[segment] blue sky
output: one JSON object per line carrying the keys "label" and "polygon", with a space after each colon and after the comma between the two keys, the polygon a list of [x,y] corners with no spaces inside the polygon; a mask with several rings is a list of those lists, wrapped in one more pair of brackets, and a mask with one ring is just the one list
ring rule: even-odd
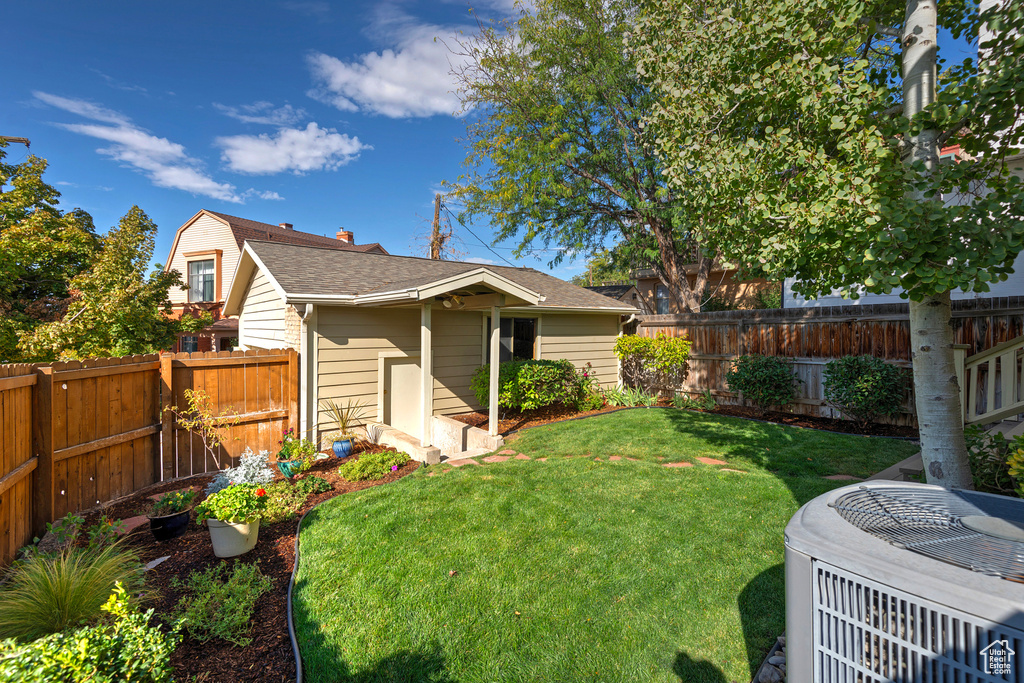
{"label": "blue sky", "polygon": [[[61,207],[86,209],[104,232],[136,203],[160,225],[156,261],[165,261],[175,230],[201,207],[272,223],[290,222],[299,230],[332,235],[342,226],[355,232],[357,242],[379,241],[392,253],[409,254],[423,248],[414,238],[429,230],[434,194],[444,179],[454,180],[461,171],[465,125],[449,74],[449,60],[456,58],[436,39],[476,30],[476,17],[488,19],[512,15],[512,0],[474,3],[475,16],[465,2],[214,1],[166,3],[107,1],[95,3],[37,1],[7,4],[0,34],[9,62],[0,73],[0,134],[31,138],[31,152],[50,161],[46,179],[63,193]],[[468,258],[485,262],[503,262],[465,230],[458,231]],[[550,251],[515,262],[547,270]],[[565,278],[583,268],[582,261],[551,271]],[[11,145],[8,162],[25,158],[24,147]],[[484,223],[472,229],[487,244],[493,237]],[[508,244],[496,252],[513,261]]]}

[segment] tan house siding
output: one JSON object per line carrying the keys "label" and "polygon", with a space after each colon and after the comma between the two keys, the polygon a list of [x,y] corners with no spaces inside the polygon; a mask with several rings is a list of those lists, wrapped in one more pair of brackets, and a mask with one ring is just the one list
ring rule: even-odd
{"label": "tan house siding", "polygon": [[452,414],[474,410],[480,407],[470,386],[473,373],[483,363],[481,338],[484,333],[484,319],[480,311],[440,311],[435,308],[432,312],[432,322],[434,390],[434,414]]}
{"label": "tan house siding", "polygon": [[[199,256],[192,258],[186,257],[185,253],[204,252],[214,250],[222,250],[220,269],[222,281],[215,284],[215,290],[225,295],[230,287],[230,280],[236,267],[240,252],[233,234],[225,223],[209,215],[203,215],[198,218],[181,233],[174,251],[170,256],[168,269],[178,271],[186,285],[188,280],[188,260],[212,260],[213,256]],[[176,288],[168,292],[172,304],[188,303],[188,291]]]}
{"label": "tan house siding", "polygon": [[618,330],[619,315],[579,314],[558,314],[545,312],[542,316],[541,329],[541,359],[555,360],[564,358],[571,361],[580,370],[590,361],[602,388],[614,386],[618,383],[618,362],[613,351]]}
{"label": "tan house siding", "polygon": [[[285,331],[286,305],[263,270],[259,270],[254,275],[246,292],[239,321],[239,344],[246,348],[287,348]],[[299,348],[296,343],[292,348]]]}
{"label": "tan house siding", "polygon": [[[403,352],[410,356],[420,356],[420,313],[418,309],[361,309],[338,307],[321,307],[318,312],[317,337],[317,402],[331,398],[343,404],[350,399],[362,402],[366,407],[366,419],[373,421],[377,420],[378,362],[381,353]],[[329,418],[321,411],[317,419],[321,429],[329,429]]]}
{"label": "tan house siding", "polygon": [[[735,280],[736,271],[731,270],[723,272],[719,271],[709,274],[707,288],[704,294],[705,299],[712,296],[733,308],[740,309],[749,309],[757,307],[755,295],[760,291],[772,288],[775,284],[763,279]],[[636,287],[640,295],[656,313],[657,309],[656,289],[660,281],[655,278],[638,278]],[[669,303],[669,313],[674,314],[683,312],[671,297]],[[692,274],[687,276],[690,286],[694,285],[697,276]]]}

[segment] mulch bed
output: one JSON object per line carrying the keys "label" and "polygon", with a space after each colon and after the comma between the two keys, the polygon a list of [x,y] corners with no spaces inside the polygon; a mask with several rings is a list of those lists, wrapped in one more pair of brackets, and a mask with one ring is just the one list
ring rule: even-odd
{"label": "mulch bed", "polygon": [[[316,474],[331,483],[333,490],[309,496],[303,507],[293,519],[260,528],[258,542],[253,550],[237,558],[221,559],[214,556],[207,529],[193,522],[184,536],[162,543],[155,541],[146,524],[125,539],[145,563],[169,555],[168,559],[146,574],[147,586],[156,593],[145,606],[155,608],[157,616],[168,621],[181,595],[169,585],[174,575],[184,579],[189,573],[207,569],[224,561],[230,568],[236,562],[250,563],[258,561],[261,572],[273,579],[272,590],[257,601],[252,621],[251,644],[244,648],[216,639],[201,643],[186,636],[172,656],[175,680],[196,681],[294,681],[296,676],[294,656],[288,633],[287,612],[287,590],[294,563],[295,536],[301,515],[319,503],[339,495],[391,482],[410,474],[419,467],[419,462],[411,461],[377,481],[349,482],[337,475],[339,460],[332,456],[317,462],[297,479]],[[123,519],[146,513],[149,505],[148,496],[191,486],[202,488],[212,479],[211,475],[182,481],[165,483],[137,493],[106,508],[84,515],[88,526],[95,523],[102,513],[111,519]],[[350,457],[357,457],[360,452],[391,450],[380,446],[358,445]]]}
{"label": "mulch bed", "polygon": [[[862,429],[852,421],[772,411],[763,414],[753,408],[730,405],[718,405],[712,414],[746,418],[781,424],[836,432],[875,436],[896,437],[918,439],[918,428],[873,423]],[[534,410],[517,413],[506,412],[500,416],[498,430],[500,435],[506,436],[517,430],[575,418],[613,412],[622,408],[607,406],[595,411],[576,412],[571,406],[558,404]],[[489,418],[487,412],[477,411],[449,416],[454,419],[486,430]],[[671,407],[671,401],[660,398],[657,407]]]}

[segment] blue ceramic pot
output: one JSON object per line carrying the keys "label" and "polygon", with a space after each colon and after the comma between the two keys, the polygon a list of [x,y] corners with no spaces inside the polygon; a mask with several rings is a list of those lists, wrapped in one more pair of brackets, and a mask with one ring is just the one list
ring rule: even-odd
{"label": "blue ceramic pot", "polygon": [[337,458],[343,458],[349,455],[352,450],[353,440],[351,439],[339,440],[333,441],[333,451]]}

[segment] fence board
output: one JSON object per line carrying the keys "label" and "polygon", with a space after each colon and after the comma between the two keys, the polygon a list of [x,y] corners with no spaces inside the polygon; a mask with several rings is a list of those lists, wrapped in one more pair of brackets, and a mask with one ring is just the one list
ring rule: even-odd
{"label": "fence board", "polygon": [[[910,339],[908,304],[881,304],[874,305],[794,309],[727,311],[693,314],[639,316],[641,322],[637,333],[644,336],[666,335],[689,338],[692,343],[689,377],[680,390],[694,396],[708,388],[720,403],[737,404],[740,397],[727,389],[725,375],[735,357],[745,354],[777,355],[793,359],[795,374],[806,382],[800,386],[792,412],[829,417],[843,417],[823,403],[822,366],[829,360],[847,355],[870,354],[910,368]],[[953,301],[954,343],[967,345],[966,355],[970,356],[1024,334],[1024,296]],[[971,391],[968,400],[993,404],[996,381],[980,377],[977,383],[972,376],[970,386],[976,386],[980,396]],[[903,413],[889,423],[916,425],[912,394],[905,403]]]}
{"label": "fence board", "polygon": [[18,549],[32,540],[32,490],[37,480],[38,458],[33,456],[33,429],[31,417],[33,394],[37,382],[33,366],[23,364],[0,366],[0,451],[0,547],[0,564],[5,564],[13,559]]}

